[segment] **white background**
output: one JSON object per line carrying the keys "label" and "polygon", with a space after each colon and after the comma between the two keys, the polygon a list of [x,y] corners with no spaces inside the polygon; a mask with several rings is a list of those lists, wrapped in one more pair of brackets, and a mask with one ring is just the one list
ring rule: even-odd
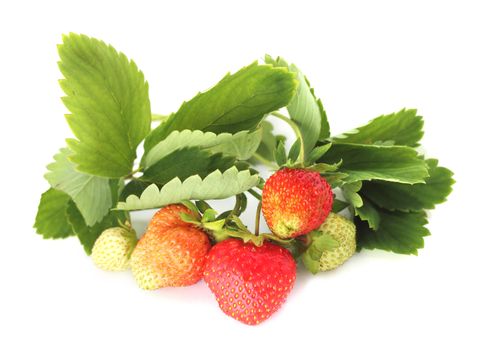
{"label": "white background", "polygon": [[[332,3],[324,1],[210,1],[133,2],[99,1],[0,1],[0,59],[1,225],[0,349],[143,349],[195,347],[251,349],[266,348],[380,349],[447,348],[488,349],[488,271],[487,180],[489,69],[489,12],[482,1],[405,1],[340,1]],[[166,113],[177,110],[181,102],[218,81],[227,71],[234,71],[267,53],[284,56],[304,70],[326,107],[333,133],[340,133],[366,122],[371,118],[407,107],[416,107],[425,118],[424,150],[454,171],[457,182],[449,201],[432,212],[429,227],[432,233],[418,257],[401,256],[378,251],[363,251],[338,270],[313,277],[300,269],[297,283],[286,304],[269,320],[256,328],[243,325],[224,315],[203,282],[191,287],[145,292],[137,288],[130,273],[106,273],[95,268],[75,238],[46,242],[31,229],[40,194],[48,187],[42,176],[48,162],[70,133],[62,115],[66,112],[59,98],[56,44],[61,41],[61,34],[71,31],[85,33],[105,40],[135,60],[148,78],[153,112]],[[152,213],[145,213],[134,217],[140,232]],[[252,225],[252,211],[244,219]],[[282,124],[279,131],[290,132]]]}

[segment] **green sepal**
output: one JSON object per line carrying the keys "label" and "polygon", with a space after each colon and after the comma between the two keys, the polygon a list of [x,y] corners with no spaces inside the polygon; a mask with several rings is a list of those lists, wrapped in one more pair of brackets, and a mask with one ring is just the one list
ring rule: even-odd
{"label": "green sepal", "polygon": [[324,252],[333,250],[339,246],[339,244],[329,233],[318,231],[320,230],[314,230],[307,235],[307,239],[310,240],[310,244],[302,255],[301,257],[305,267],[312,273],[315,274],[319,272],[320,264],[320,260]]}
{"label": "green sepal", "polygon": [[323,156],[324,156],[331,147],[333,143],[326,143],[326,144],[318,146],[312,149],[310,153],[307,158],[310,163],[314,163]]}
{"label": "green sepal", "polygon": [[274,153],[275,162],[279,165],[277,166],[282,166],[286,164],[287,162],[287,158],[286,153],[285,146],[283,141],[279,141],[275,150]]}

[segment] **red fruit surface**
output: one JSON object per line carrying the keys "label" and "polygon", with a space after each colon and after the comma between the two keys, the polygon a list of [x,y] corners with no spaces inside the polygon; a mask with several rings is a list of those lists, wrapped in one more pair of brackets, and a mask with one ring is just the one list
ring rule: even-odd
{"label": "red fruit surface", "polygon": [[147,231],[154,231],[161,232],[165,230],[179,226],[183,226],[192,227],[192,224],[186,222],[181,219],[180,214],[185,213],[193,216],[197,218],[196,214],[189,209],[185,206],[181,204],[171,204],[161,209],[155,213],[147,227]]}
{"label": "red fruit surface", "polygon": [[326,180],[317,172],[301,169],[294,169],[284,168],[274,173],[265,183],[262,194],[262,212],[271,231],[280,238],[290,238],[305,234],[320,227],[325,220],[331,210],[334,197],[330,186]]}
{"label": "red fruit surface", "polygon": [[239,239],[227,239],[213,246],[207,255],[204,273],[204,280],[215,296],[222,311],[229,316],[248,325],[256,325],[269,318],[274,312],[278,310],[285,301],[294,284],[296,277],[296,267],[294,259],[288,250],[268,242],[264,242],[262,246],[258,247],[251,243],[245,243]]}
{"label": "red fruit surface", "polygon": [[205,261],[205,257],[210,248],[208,236],[200,229],[193,227],[181,225],[168,229],[158,231],[154,228],[144,234],[137,244],[131,256],[130,262],[132,272],[138,284],[141,288],[151,290],[170,286],[174,287],[191,285],[196,283],[202,278]]}

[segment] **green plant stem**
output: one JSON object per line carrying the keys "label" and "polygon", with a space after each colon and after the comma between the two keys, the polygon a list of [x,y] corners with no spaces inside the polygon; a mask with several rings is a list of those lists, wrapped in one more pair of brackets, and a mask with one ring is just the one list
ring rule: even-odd
{"label": "green plant stem", "polygon": [[135,174],[141,171],[142,169],[143,171],[143,166],[142,168],[141,166],[136,169],[135,169],[129,174],[124,178],[127,179],[133,179]]}
{"label": "green plant stem", "polygon": [[168,115],[154,114],[152,114],[151,118],[152,122],[159,121],[163,122],[167,120],[169,117]]}
{"label": "green plant stem", "polygon": [[260,200],[257,206],[255,220],[255,235],[257,236],[259,235],[260,225],[260,220],[262,204],[261,200]]}
{"label": "green plant stem", "polygon": [[260,201],[261,201],[262,197],[259,193],[252,189],[249,189],[248,192],[254,196],[254,197]]}
{"label": "green plant stem", "polygon": [[295,122],[291,119],[280,113],[275,111],[269,114],[287,123],[293,130],[297,138],[300,142],[300,147],[299,160],[301,164],[305,164],[305,147],[303,138],[299,128]]}

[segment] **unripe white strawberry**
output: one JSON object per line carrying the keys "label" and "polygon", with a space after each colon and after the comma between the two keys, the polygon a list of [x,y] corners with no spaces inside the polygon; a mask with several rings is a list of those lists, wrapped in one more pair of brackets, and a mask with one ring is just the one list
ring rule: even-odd
{"label": "unripe white strawberry", "polygon": [[331,212],[325,221],[318,230],[329,234],[338,242],[339,246],[332,250],[324,251],[320,259],[320,271],[326,271],[334,269],[341,265],[355,253],[356,249],[356,228],[353,222],[340,215]]}
{"label": "unripe white strawberry", "polygon": [[92,259],[96,266],[103,270],[110,271],[121,271],[129,269],[129,258],[137,242],[136,234],[134,230],[121,227],[115,227],[104,230],[96,241],[92,250]]}

